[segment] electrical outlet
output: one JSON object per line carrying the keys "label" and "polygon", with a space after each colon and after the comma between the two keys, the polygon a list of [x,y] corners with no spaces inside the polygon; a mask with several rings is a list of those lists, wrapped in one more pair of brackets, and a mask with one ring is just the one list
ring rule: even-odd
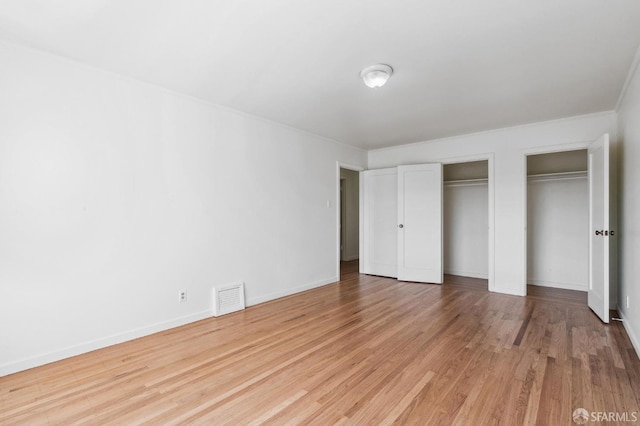
{"label": "electrical outlet", "polygon": [[179,293],[179,301],[180,303],[188,301],[187,300],[187,291],[185,290],[180,290]]}
{"label": "electrical outlet", "polygon": [[626,309],[629,309],[630,307],[630,300],[629,296],[626,296]]}

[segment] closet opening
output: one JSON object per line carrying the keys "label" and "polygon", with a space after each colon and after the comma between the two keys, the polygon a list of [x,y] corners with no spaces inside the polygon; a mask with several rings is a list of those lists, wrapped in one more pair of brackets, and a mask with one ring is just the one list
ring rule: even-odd
{"label": "closet opening", "polygon": [[484,289],[488,289],[489,263],[489,207],[488,160],[443,164],[443,257],[445,280],[445,284],[453,282]]}
{"label": "closet opening", "polygon": [[528,155],[526,160],[527,174],[527,234],[527,294],[533,294],[550,289],[563,289],[567,295],[586,302],[589,278],[589,199],[588,154],[586,149],[570,151]]}

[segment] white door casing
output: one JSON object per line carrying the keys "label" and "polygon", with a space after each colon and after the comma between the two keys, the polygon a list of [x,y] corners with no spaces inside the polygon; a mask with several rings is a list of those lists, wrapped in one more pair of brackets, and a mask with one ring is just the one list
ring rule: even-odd
{"label": "white door casing", "polygon": [[398,247],[397,276],[398,280],[435,283],[443,284],[442,201],[442,164],[421,164],[421,165],[399,166],[397,176],[398,214],[397,243]]}
{"label": "white door casing", "polygon": [[589,253],[589,278],[588,305],[604,323],[609,323],[609,282],[610,254],[609,250],[610,242],[613,232],[610,228],[609,205],[610,190],[609,167],[609,135],[605,134],[592,143],[588,149],[589,163],[588,167],[589,175],[589,222],[590,226]]}

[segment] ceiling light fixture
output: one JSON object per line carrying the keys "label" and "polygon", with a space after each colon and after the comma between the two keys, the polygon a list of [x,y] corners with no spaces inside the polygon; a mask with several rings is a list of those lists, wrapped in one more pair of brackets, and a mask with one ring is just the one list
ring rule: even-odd
{"label": "ceiling light fixture", "polygon": [[392,75],[393,74],[393,70],[391,66],[384,64],[375,64],[365,68],[360,72],[360,76],[365,84],[366,85],[371,88],[377,88],[383,86]]}

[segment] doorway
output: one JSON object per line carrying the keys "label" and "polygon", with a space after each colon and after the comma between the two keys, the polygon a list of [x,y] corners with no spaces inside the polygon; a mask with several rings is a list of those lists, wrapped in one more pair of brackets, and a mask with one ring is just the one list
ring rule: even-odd
{"label": "doorway", "polygon": [[488,288],[489,268],[489,258],[488,254],[489,240],[489,164],[488,160],[445,164],[443,168],[443,239],[444,273],[449,276],[474,278],[473,283],[486,289]]}
{"label": "doorway", "polygon": [[589,250],[589,199],[588,154],[586,149],[531,155],[527,157],[527,284],[531,285],[584,292],[588,292]]}
{"label": "doorway", "polygon": [[352,266],[358,264],[359,254],[360,228],[360,213],[359,209],[360,197],[360,189],[359,172],[345,167],[339,167],[339,215],[338,222],[339,234],[338,269],[340,272],[340,267],[344,268],[353,269]]}
{"label": "doorway", "polygon": [[[527,288],[528,282],[537,279],[528,272],[533,268],[540,268],[536,258],[535,241],[542,240],[542,235],[549,234],[559,242],[554,249],[560,263],[547,263],[544,273],[554,273],[551,279],[554,291],[582,293],[586,291],[570,289],[572,282],[554,280],[562,276],[558,271],[573,275],[564,276],[575,277],[580,273],[577,284],[586,290],[588,307],[605,323],[609,322],[610,310],[615,308],[616,292],[616,242],[615,235],[616,217],[615,175],[615,154],[610,143],[609,135],[605,133],[591,142],[575,144],[564,149],[546,150],[542,149],[524,153],[524,203],[525,207],[524,234],[525,272],[523,276],[525,295],[531,289],[550,289],[541,285]],[[535,218],[534,201],[530,200],[533,192],[550,193],[531,188],[528,181],[533,177],[546,180],[544,175],[550,175],[550,180],[573,181],[582,181],[581,189],[558,189],[560,195],[550,209],[565,214],[569,212],[568,217],[562,218],[566,226],[543,230],[539,224],[545,222],[544,218]],[[583,241],[557,251],[557,245],[570,243],[576,240],[570,237],[583,232],[586,237]],[[543,170],[535,170],[539,165],[533,164],[538,160],[545,166]],[[580,161],[568,161],[572,157],[580,157]],[[576,204],[583,205],[581,209],[571,209]],[[567,167],[567,163],[580,165],[577,167]],[[571,227],[577,224],[581,228],[576,231]],[[546,201],[551,195],[537,198]],[[579,197],[586,199],[586,203],[580,202]],[[569,266],[569,270],[557,269]],[[584,159],[586,147],[586,166]]]}

